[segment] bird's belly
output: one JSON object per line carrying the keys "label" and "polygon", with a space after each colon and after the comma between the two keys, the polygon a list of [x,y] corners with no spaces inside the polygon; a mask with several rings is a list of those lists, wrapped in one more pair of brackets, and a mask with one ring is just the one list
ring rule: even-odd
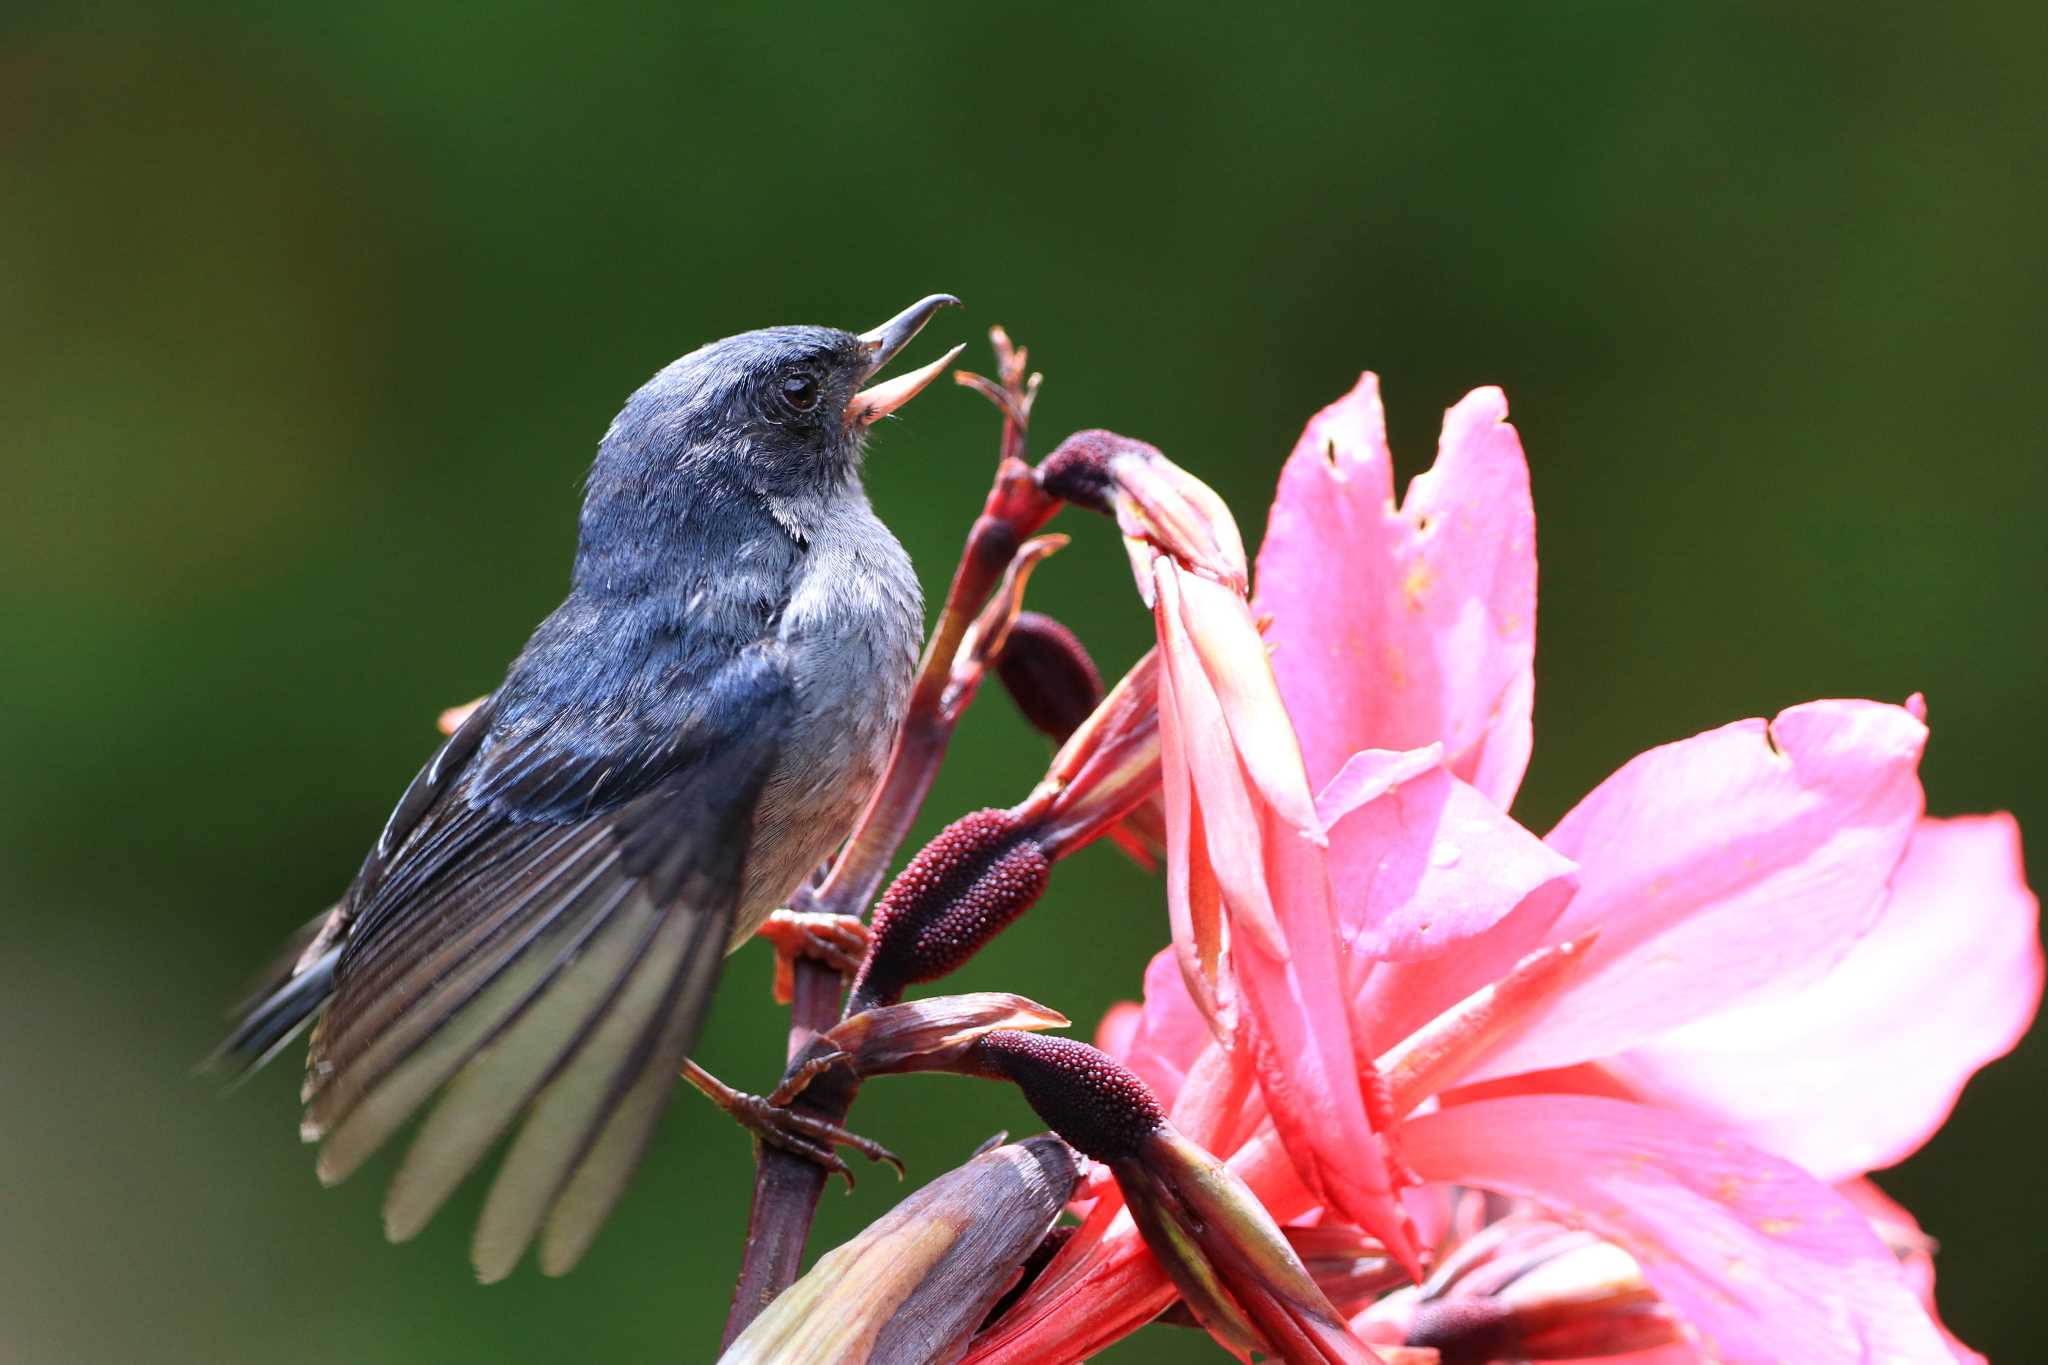
{"label": "bird's belly", "polygon": [[730,949],[752,936],[772,911],[788,904],[791,896],[848,835],[883,774],[900,711],[893,707],[848,724],[848,717],[815,717],[837,732],[821,744],[791,743],[790,749],[805,756],[804,761],[783,761],[770,778],[758,807]]}

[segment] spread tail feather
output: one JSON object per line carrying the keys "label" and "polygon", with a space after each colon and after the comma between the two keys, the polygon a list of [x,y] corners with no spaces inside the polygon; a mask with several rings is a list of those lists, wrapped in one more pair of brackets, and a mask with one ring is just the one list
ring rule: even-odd
{"label": "spread tail feather", "polygon": [[329,917],[324,913],[291,940],[262,985],[237,1009],[235,1027],[201,1066],[201,1070],[227,1072],[230,1089],[248,1078],[294,1039],[320,1011],[333,992],[335,968],[342,950],[337,943],[309,961],[302,962],[303,955]]}

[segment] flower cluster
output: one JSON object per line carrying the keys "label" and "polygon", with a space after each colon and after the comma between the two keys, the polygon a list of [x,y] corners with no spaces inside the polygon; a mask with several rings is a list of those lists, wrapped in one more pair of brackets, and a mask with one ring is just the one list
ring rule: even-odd
{"label": "flower cluster", "polygon": [[[1232,1353],[1304,1360],[1936,1361],[1975,1358],[1935,1317],[1928,1240],[1866,1177],[1924,1144],[1976,1069],[2010,1049],[2032,1020],[2043,989],[2037,913],[2009,816],[1928,819],[1917,768],[1928,733],[1924,702],[1818,701],[1683,739],[1631,759],[1540,837],[1508,814],[1531,754],[1537,562],[1528,466],[1498,390],[1478,390],[1448,412],[1436,462],[1397,504],[1374,377],[1310,421],[1285,468],[1254,573],[1221,501],[1149,447],[1102,431],[1074,436],[1038,468],[1047,493],[1116,516],[1158,647],[1078,728],[1072,694],[1101,690],[1072,637],[1034,617],[1004,677],[1068,744],[1021,806],[967,817],[885,896],[852,1016],[815,1041],[785,1100],[815,1076],[941,1068],[1010,1081],[1084,1157],[1071,1212],[1028,1262],[1005,1243],[1000,1306],[971,1333],[951,1323],[944,1358],[1009,1365],[1079,1360],[1162,1315],[1198,1322]],[[1103,833],[1141,849],[1159,840],[1170,941],[1143,972],[1142,998],[1111,1011],[1088,1046],[1039,1034],[1059,1016],[1013,996],[898,1003],[907,986],[948,970],[1041,895],[1052,859]]]}

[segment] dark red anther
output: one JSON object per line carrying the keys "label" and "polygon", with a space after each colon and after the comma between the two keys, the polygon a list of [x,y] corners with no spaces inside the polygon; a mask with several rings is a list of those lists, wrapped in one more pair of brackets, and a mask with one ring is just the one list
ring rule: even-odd
{"label": "dark red anther", "polygon": [[1064,742],[1094,710],[1105,694],[1099,671],[1077,637],[1060,622],[1042,613],[1023,611],[1015,619],[994,662],[998,676],[1027,722],[1058,744]]}
{"label": "dark red anther", "polygon": [[1113,513],[1116,478],[1110,464],[1116,456],[1133,453],[1159,455],[1155,447],[1104,429],[1090,429],[1071,434],[1037,466],[1037,483],[1046,493],[1071,503],[1105,513]]}
{"label": "dark red anther", "polygon": [[940,977],[961,965],[994,935],[1032,905],[1044,891],[1050,868],[1044,853],[1006,812],[989,808],[960,818],[934,838],[896,878],[878,904],[871,931],[869,953],[852,991],[849,1013],[896,1002],[911,984]]}
{"label": "dark red anther", "polygon": [[1142,1140],[1166,1125],[1165,1111],[1139,1076],[1106,1054],[1074,1039],[1005,1029],[989,1033],[968,1050],[963,1069],[1016,1083],[1038,1116],[1079,1152],[1107,1163],[1137,1157]]}

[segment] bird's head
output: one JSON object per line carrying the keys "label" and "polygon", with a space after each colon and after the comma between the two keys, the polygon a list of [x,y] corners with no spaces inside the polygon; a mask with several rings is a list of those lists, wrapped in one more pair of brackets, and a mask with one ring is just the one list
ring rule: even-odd
{"label": "bird's head", "polygon": [[829,493],[856,473],[867,427],[899,408],[944,370],[960,348],[915,371],[870,384],[940,308],[960,302],[950,294],[928,296],[872,330],[858,334],[824,326],[782,326],[750,331],[703,346],[666,367],[633,396],[608,433],[594,475],[658,484],[672,477],[728,481],[773,498]]}

